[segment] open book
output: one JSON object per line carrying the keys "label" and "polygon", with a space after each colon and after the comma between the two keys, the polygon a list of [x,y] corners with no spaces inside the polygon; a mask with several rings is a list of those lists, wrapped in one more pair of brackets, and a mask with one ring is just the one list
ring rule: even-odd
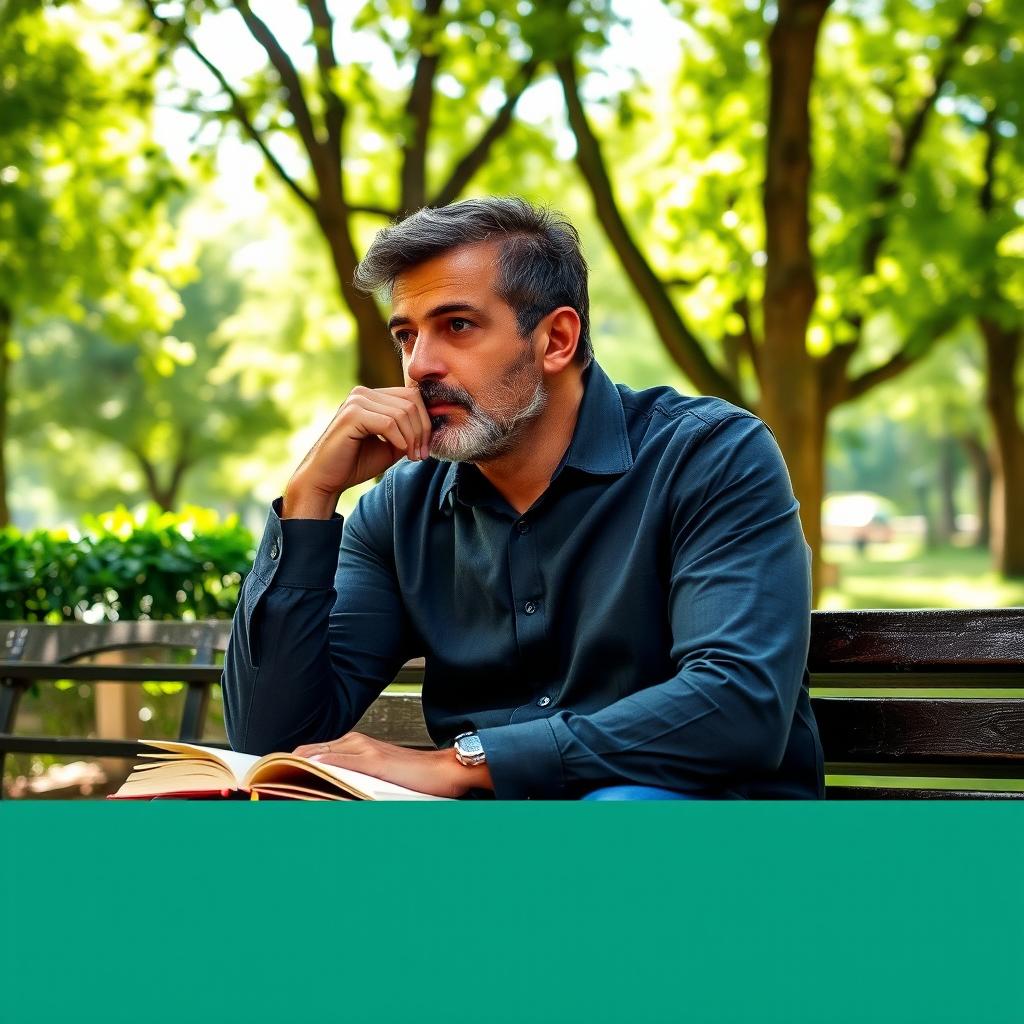
{"label": "open book", "polygon": [[272,753],[263,757],[175,741],[141,741],[158,749],[159,753],[142,752],[140,756],[151,760],[135,767],[112,799],[147,799],[158,796],[187,797],[227,797],[248,792],[254,799],[261,797],[300,800],[438,800],[448,799],[412,790],[347,769],[314,761],[288,753]]}

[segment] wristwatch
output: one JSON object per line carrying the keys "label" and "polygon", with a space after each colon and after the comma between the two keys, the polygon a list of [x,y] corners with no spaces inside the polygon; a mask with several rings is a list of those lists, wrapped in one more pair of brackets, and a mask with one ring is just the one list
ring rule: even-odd
{"label": "wristwatch", "polygon": [[469,731],[456,736],[454,740],[454,749],[457,760],[464,766],[476,766],[486,762],[486,756],[482,744],[476,731]]}

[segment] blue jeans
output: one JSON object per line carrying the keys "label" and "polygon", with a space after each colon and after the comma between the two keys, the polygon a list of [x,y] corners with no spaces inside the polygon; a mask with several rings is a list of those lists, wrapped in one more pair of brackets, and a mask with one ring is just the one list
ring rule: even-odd
{"label": "blue jeans", "polygon": [[580,799],[587,800],[675,800],[700,799],[696,795],[655,787],[630,784],[621,784],[600,788],[585,795]]}

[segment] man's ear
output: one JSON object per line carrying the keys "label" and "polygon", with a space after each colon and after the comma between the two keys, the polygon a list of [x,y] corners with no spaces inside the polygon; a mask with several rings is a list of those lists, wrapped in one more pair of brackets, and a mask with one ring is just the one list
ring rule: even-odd
{"label": "man's ear", "polygon": [[579,315],[572,307],[564,306],[554,310],[545,317],[538,326],[541,333],[542,370],[545,374],[558,374],[573,362],[577,349],[581,326]]}

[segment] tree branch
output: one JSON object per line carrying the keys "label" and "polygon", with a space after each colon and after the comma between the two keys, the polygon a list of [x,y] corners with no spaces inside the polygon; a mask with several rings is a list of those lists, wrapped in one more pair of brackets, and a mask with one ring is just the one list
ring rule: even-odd
{"label": "tree branch", "polygon": [[426,205],[426,166],[428,141],[434,98],[434,83],[439,61],[439,54],[433,38],[438,28],[438,17],[443,0],[426,0],[422,16],[424,37],[421,41],[413,78],[404,110],[407,124],[402,152],[402,161],[400,175],[400,203],[403,213],[407,214]]}
{"label": "tree branch", "polygon": [[286,104],[294,119],[297,131],[310,160],[322,194],[337,182],[337,166],[330,156],[326,146],[318,139],[295,66],[265,22],[253,12],[247,0],[232,0],[233,5],[239,13],[254,39],[262,46],[278,75],[287,97]]}
{"label": "tree branch", "polygon": [[872,217],[862,252],[861,266],[865,275],[873,273],[874,267],[889,230],[889,206],[899,189],[903,178],[908,170],[940,91],[949,79],[959,52],[981,18],[983,7],[978,3],[970,2],[957,28],[950,38],[943,58],[933,78],[931,87],[921,98],[915,111],[905,124],[896,126],[892,173],[881,180],[876,191],[875,203],[877,211]]}
{"label": "tree branch", "polygon": [[332,79],[338,66],[333,46],[333,21],[327,7],[326,0],[306,0],[314,31],[314,40],[320,77],[320,90],[325,108],[325,125],[330,152],[336,158],[340,174],[341,159],[343,150],[343,137],[344,123],[347,112],[346,105],[333,86]]}
{"label": "tree branch", "polygon": [[177,456],[171,474],[169,483],[165,493],[167,504],[172,508],[177,502],[178,492],[185,474],[194,464],[198,459],[189,454],[192,432],[187,426],[181,430],[181,438]]}
{"label": "tree branch", "polygon": [[506,100],[493,119],[474,145],[468,150],[455,166],[446,182],[431,201],[430,206],[444,206],[458,198],[474,176],[485,163],[493,145],[510,128],[515,106],[535,75],[538,65],[537,60],[530,60],[522,65],[515,85],[506,90]]}
{"label": "tree branch", "polygon": [[128,445],[127,450],[136,458],[142,471],[150,497],[157,503],[162,505],[162,493],[154,466],[140,448]]}
{"label": "tree branch", "polygon": [[992,111],[986,116],[983,126],[983,130],[986,137],[986,146],[983,164],[984,177],[978,200],[986,218],[991,217],[994,207],[995,162],[998,143],[998,137],[995,129],[996,111]]}
{"label": "tree branch", "polygon": [[760,352],[756,343],[751,321],[749,301],[746,296],[742,296],[733,304],[733,309],[740,317],[743,323],[743,329],[738,336],[743,350],[750,360],[756,375],[760,374]]}
{"label": "tree branch", "polygon": [[392,220],[396,219],[399,215],[399,211],[375,205],[369,205],[349,204],[347,207],[350,213],[360,213],[377,216]]}
{"label": "tree branch", "polygon": [[847,368],[858,347],[857,342],[834,344],[832,348],[822,356],[817,357],[819,386],[822,406],[826,417],[830,411],[850,398],[849,391],[850,380],[847,376]]}
{"label": "tree branch", "polygon": [[909,166],[918,143],[923,133],[929,115],[942,88],[949,79],[960,49],[966,42],[981,18],[983,7],[971,0],[956,30],[950,38],[943,60],[933,78],[932,87],[921,100],[916,111],[902,132],[903,141],[902,152],[897,163],[896,169],[899,174],[905,173]]}
{"label": "tree branch", "polygon": [[929,350],[931,342],[941,337],[955,326],[956,319],[948,314],[922,324],[887,361],[874,368],[846,381],[843,400],[855,400],[877,385],[898,375],[915,363]]}
{"label": "tree branch", "polygon": [[845,391],[848,401],[858,398],[877,385],[900,374],[915,362],[924,352],[909,353],[905,347],[892,355],[888,361],[848,381]]}
{"label": "tree branch", "polygon": [[182,42],[213,76],[230,102],[231,112],[249,138],[256,144],[279,179],[308,207],[315,209],[316,201],[288,174],[269,148],[264,136],[255,126],[245,104],[220,70],[200,49],[186,31],[183,23],[176,23],[158,14],[154,0],[142,0],[153,19],[169,32],[180,38]]}
{"label": "tree branch", "polygon": [[717,395],[738,406],[746,406],[737,382],[732,381],[712,363],[696,337],[685,324],[661,283],[633,239],[619,209],[599,144],[587,119],[579,95],[577,78],[572,56],[555,60],[555,68],[563,87],[569,121],[577,142],[576,161],[591,193],[597,215],[626,273],[649,312],[655,329],[670,355],[698,389],[705,393]]}

